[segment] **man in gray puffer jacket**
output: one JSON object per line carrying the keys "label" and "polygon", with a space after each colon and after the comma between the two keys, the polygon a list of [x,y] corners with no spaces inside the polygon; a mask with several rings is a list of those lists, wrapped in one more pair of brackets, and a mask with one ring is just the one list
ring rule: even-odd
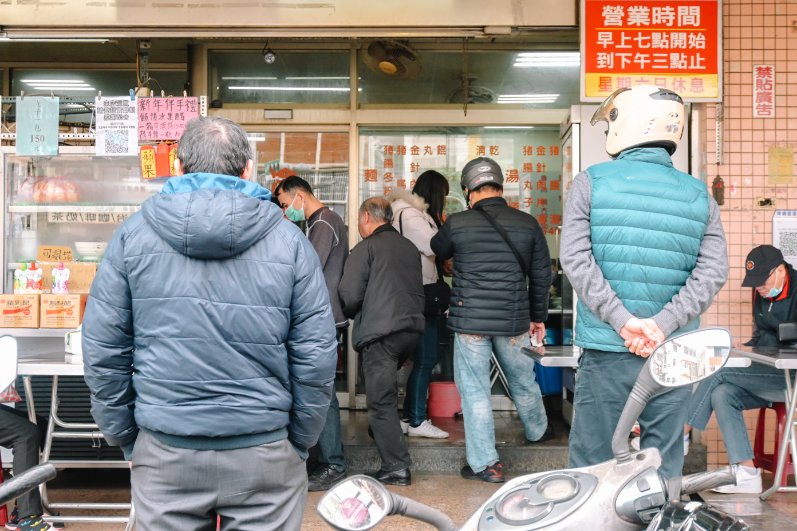
{"label": "man in gray puffer jacket", "polygon": [[254,164],[244,129],[229,120],[211,117],[190,122],[180,141],[176,166],[181,176],[168,180],[161,193],[149,199],[113,236],[92,288],[83,326],[84,375],[92,393],[92,414],[109,443],[121,446],[132,467],[131,484],[138,526],[141,531],[172,529],[207,529],[219,514],[225,526],[237,530],[300,529],[306,494],[305,451],[316,443],[330,402],[336,359],[335,327],[319,260],[308,240],[270,201],[270,192],[249,180]]}

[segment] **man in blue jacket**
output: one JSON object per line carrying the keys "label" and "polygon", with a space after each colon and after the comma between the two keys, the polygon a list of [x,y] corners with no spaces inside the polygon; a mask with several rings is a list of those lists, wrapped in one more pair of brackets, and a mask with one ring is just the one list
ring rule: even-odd
{"label": "man in blue jacket", "polygon": [[112,238],[92,288],[83,323],[84,374],[92,394],[92,414],[109,443],[121,446],[132,467],[131,484],[139,530],[209,529],[218,514],[224,527],[237,530],[300,529],[307,485],[304,459],[321,432],[331,396],[336,358],[335,327],[319,259],[310,243],[270,200],[270,192],[248,179],[253,175],[252,153],[243,128],[226,119],[211,117],[190,122],[180,141],[176,166],[180,175],[167,181],[161,193],[145,201],[141,212],[128,219]]}
{"label": "man in blue jacket", "polygon": [[[616,91],[601,105],[591,122],[608,121],[606,150],[615,160],[591,166],[575,178],[567,196],[561,246],[561,264],[579,297],[575,342],[584,349],[579,364],[569,451],[570,467],[589,466],[612,458],[611,437],[636,378],[652,348],[672,334],[698,328],[700,314],[707,309],[727,278],[728,268],[726,244],[717,204],[709,195],[704,183],[674,168],[671,158],[681,138],[686,119],[682,99],[674,92],[654,86],[637,86]],[[691,388],[679,388],[653,398],[640,418],[642,447],[657,447],[662,455],[662,473],[669,478],[680,476],[683,463],[682,427]]]}

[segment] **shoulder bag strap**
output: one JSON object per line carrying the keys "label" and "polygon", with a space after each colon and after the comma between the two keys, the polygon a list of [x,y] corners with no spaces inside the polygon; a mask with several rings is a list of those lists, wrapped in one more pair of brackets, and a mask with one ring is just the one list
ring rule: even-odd
{"label": "shoulder bag strap", "polygon": [[515,246],[510,240],[506,231],[500,224],[498,224],[494,218],[481,208],[473,208],[482,214],[502,237],[511,249],[517,261],[521,268],[522,272],[525,278],[528,274],[525,262]]}
{"label": "shoulder bag strap", "polygon": [[402,209],[399,214],[399,219],[400,233],[403,237],[403,225],[402,218],[404,209]]}

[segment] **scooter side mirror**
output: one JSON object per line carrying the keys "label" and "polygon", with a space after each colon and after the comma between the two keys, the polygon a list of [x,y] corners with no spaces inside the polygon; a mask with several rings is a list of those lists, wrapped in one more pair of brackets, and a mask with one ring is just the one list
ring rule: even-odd
{"label": "scooter side mirror", "polygon": [[612,450],[616,460],[620,463],[630,460],[631,456],[627,440],[629,433],[650,399],[670,388],[688,385],[709,377],[722,367],[730,354],[732,340],[728,330],[715,328],[692,331],[672,338],[660,344],[653,352],[641,370],[627,400],[613,435],[612,442]]}
{"label": "scooter side mirror", "polygon": [[336,529],[346,531],[365,531],[374,527],[392,511],[393,502],[390,492],[378,481],[368,476],[362,475],[355,475],[341,481],[319,500],[317,511],[322,518],[331,526]]}
{"label": "scooter side mirror", "polygon": [[661,386],[669,388],[692,384],[707,378],[722,368],[730,354],[731,348],[731,337],[727,330],[721,329],[703,329],[681,335],[664,342],[651,354],[649,362],[647,366],[654,381]]}

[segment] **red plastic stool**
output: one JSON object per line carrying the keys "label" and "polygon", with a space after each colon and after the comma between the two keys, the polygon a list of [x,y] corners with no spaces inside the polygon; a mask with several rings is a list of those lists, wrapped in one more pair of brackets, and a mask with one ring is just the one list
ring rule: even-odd
{"label": "red plastic stool", "polygon": [[[8,513],[6,504],[2,504],[0,507],[0,525],[4,526],[8,521]],[[4,479],[3,474],[2,466],[2,462],[0,459],[0,483],[2,483]]]}
{"label": "red plastic stool", "polygon": [[[776,470],[780,446],[784,429],[792,429],[791,419],[786,420],[786,410],[785,403],[781,402],[774,402],[771,407],[760,408],[757,420],[754,442],[754,462],[756,466],[769,471],[774,474]],[[766,413],[767,409],[772,409],[775,411],[777,420],[773,453],[765,453],[764,446],[766,430]],[[794,470],[790,452],[787,452],[787,457],[781,484],[783,486],[787,485],[787,478]]]}

